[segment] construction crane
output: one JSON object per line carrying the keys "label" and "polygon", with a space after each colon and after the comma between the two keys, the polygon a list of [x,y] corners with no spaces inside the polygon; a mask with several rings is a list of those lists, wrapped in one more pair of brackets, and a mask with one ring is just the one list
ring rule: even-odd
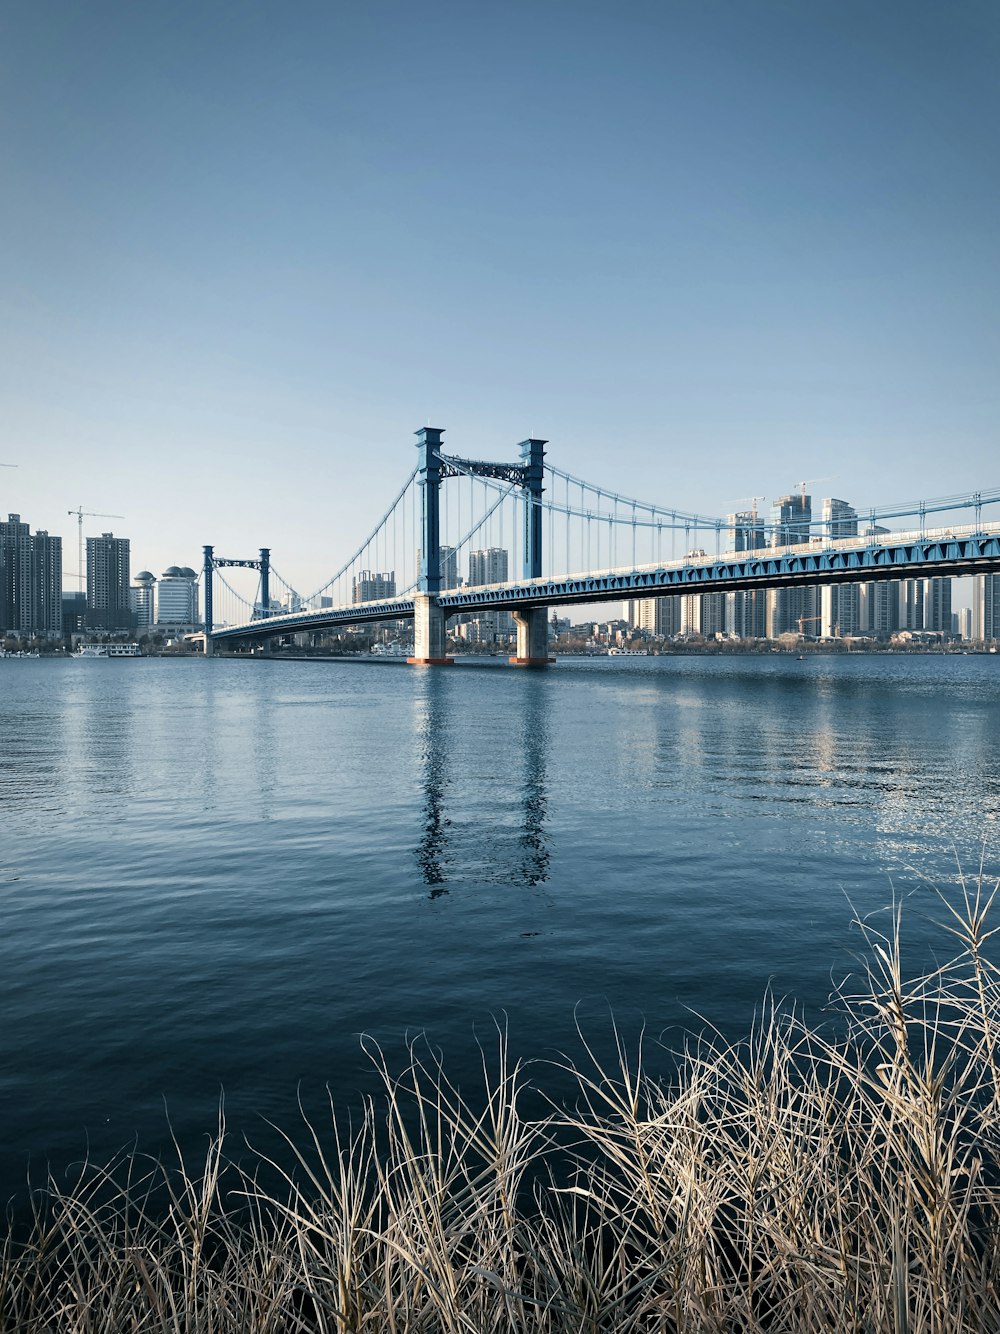
{"label": "construction crane", "polygon": [[756,523],[758,510],[757,509],[758,502],[765,500],[766,496],[753,496],[755,497],[743,498],[733,503],[733,510],[738,512],[738,507],[747,504],[751,505],[751,512],[754,524]]}
{"label": "construction crane", "polygon": [[803,616],[797,617],[798,631],[800,635],[804,634],[804,625],[816,621],[822,621],[822,615],[808,616],[810,617]]}
{"label": "construction crane", "polygon": [[78,519],[78,580],[81,592],[85,592],[84,559],[84,545],[82,520],[84,516],[89,517],[103,517],[122,518],[126,517],[119,514],[106,514],[83,511],[81,506],[76,509],[67,511],[68,515],[75,515]]}
{"label": "construction crane", "polygon": [[794,484],[800,491],[803,498],[806,496],[806,487],[812,485],[822,482],[836,480],[838,475],[833,475],[817,478],[803,480]]}

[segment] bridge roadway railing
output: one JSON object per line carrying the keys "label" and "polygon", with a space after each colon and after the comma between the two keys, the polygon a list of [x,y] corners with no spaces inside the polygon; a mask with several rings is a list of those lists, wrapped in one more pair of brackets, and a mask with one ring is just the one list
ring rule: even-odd
{"label": "bridge roadway railing", "polygon": [[[807,543],[714,555],[693,552],[683,558],[654,564],[447,590],[438,594],[437,602],[449,615],[480,609],[554,605],[759,588],[777,588],[808,584],[881,581],[914,577],[951,577],[968,574],[1000,572],[1000,523],[909,532],[898,532],[852,538],[814,539]],[[333,626],[414,617],[413,598],[398,599],[289,613],[215,630],[212,639],[259,638]]]}

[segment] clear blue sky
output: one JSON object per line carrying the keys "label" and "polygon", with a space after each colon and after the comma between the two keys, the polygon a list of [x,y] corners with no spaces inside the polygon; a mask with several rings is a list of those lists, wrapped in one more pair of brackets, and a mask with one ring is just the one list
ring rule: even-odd
{"label": "clear blue sky", "polygon": [[314,587],[365,534],[413,464],[412,431],[430,420],[455,451],[502,458],[529,432],[549,438],[551,458],[570,471],[668,505],[719,514],[750,494],[775,496],[803,478],[832,478],[810,489],[864,504],[999,483],[1000,7],[992,0],[731,0],[445,2],[381,0],[294,2],[9,0],[0,13],[0,396],[0,463],[0,506],[65,537],[67,574],[76,568],[74,506],[128,516],[86,524],[132,537],[133,569],[199,562],[202,542],[237,556],[270,544],[276,565],[300,587]]}

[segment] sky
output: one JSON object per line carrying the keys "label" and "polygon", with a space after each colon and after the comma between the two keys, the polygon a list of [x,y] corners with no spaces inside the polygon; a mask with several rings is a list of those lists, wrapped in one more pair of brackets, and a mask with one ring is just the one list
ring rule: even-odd
{"label": "sky", "polygon": [[0,464],[0,508],[64,538],[65,586],[76,567],[76,507],[125,517],[84,519],[86,535],[108,530],[131,539],[133,570],[200,563],[203,543],[236,557],[269,545],[280,572],[301,590],[318,586],[367,535],[415,463],[414,431],[427,423],[446,428],[446,448],[472,457],[511,458],[527,435],[547,437],[550,460],[571,473],[662,505],[720,515],[752,495],[779,496],[799,482],[863,506],[1000,485],[1000,264],[1000,9],[993,0],[621,0],[443,1],[7,0],[0,17]]}

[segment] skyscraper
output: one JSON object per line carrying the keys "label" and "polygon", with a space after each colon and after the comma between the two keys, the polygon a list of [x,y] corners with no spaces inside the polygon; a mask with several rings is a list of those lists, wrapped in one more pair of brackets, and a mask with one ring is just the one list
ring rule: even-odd
{"label": "skyscraper", "polygon": [[1000,639],[1000,574],[976,575],[973,580],[972,609],[972,639],[981,642],[990,642]]}
{"label": "skyscraper", "polygon": [[[800,587],[777,588],[769,595],[768,618],[768,635],[774,639],[784,633],[798,632],[813,636],[819,632],[819,600],[816,588]],[[771,543],[774,548],[807,544],[810,540],[811,512],[811,498],[804,491],[779,497],[774,501],[771,511]]]}
{"label": "skyscraper", "polygon": [[[863,633],[884,639],[899,629],[899,599],[895,581],[865,581],[859,585],[859,627]],[[863,536],[873,540],[888,534],[890,530],[882,526],[870,524],[865,530]]]}
{"label": "skyscraper", "polygon": [[87,619],[89,627],[104,630],[128,629],[131,623],[130,600],[130,545],[128,539],[116,538],[110,533],[103,533],[100,538],[86,538],[87,596]]}
{"label": "skyscraper", "polygon": [[[767,597],[764,589],[741,589],[730,595],[727,617],[729,629],[741,639],[764,638],[767,631],[767,620],[766,615]],[[729,533],[732,550],[738,552],[762,550],[766,545],[766,535],[763,522],[755,510],[728,515]]]}
{"label": "skyscraper", "polygon": [[352,604],[386,599],[395,597],[396,593],[395,571],[377,572],[369,570],[364,570],[352,579]]}
{"label": "skyscraper", "polygon": [[468,583],[473,586],[477,586],[508,582],[509,558],[507,550],[495,547],[483,550],[477,550],[469,552],[469,568]]}
{"label": "skyscraper", "polygon": [[858,520],[857,511],[845,500],[834,498],[827,498],[823,500],[822,515],[822,531],[824,535],[833,538],[843,538],[856,537],[858,533]]}
{"label": "skyscraper", "polygon": [[899,629],[899,608],[898,581],[884,581],[866,582],[860,586],[860,612],[861,628],[865,632],[883,640]]}
{"label": "skyscraper", "polygon": [[778,547],[803,544],[809,542],[811,521],[811,497],[802,492],[776,498],[771,507],[771,547]]}
{"label": "skyscraper", "polygon": [[680,633],[682,598],[677,596],[665,596],[652,598],[630,599],[625,604],[626,618],[631,626],[657,637],[671,637]]}
{"label": "skyscraper", "polygon": [[155,577],[150,571],[141,571],[134,578],[133,585],[130,591],[130,609],[133,615],[137,631],[144,632],[149,630],[155,622]]}
{"label": "skyscraper", "polygon": [[[820,602],[820,631],[823,637],[840,637],[856,635],[861,629],[861,608],[860,587],[856,582],[823,587]],[[858,519],[856,510],[847,501],[836,498],[825,498],[822,507],[822,536],[828,543],[858,536]]]}
{"label": "skyscraper", "polygon": [[923,600],[924,620],[923,629],[944,634],[952,634],[952,579],[945,577],[937,577],[924,580],[924,596]]}
{"label": "skyscraper", "polygon": [[895,581],[898,599],[898,630],[924,630],[924,579],[911,579]]}
{"label": "skyscraper", "polygon": [[172,566],[163,572],[157,589],[156,606],[156,623],[160,625],[188,625],[193,627],[198,624],[198,576],[191,567]]}
{"label": "skyscraper", "polygon": [[703,637],[708,639],[724,633],[726,628],[726,595],[722,593],[705,593],[700,596],[700,631]]}
{"label": "skyscraper", "polygon": [[740,512],[729,515],[727,519],[731,549],[737,552],[759,550],[766,546],[766,536],[763,522],[755,509],[748,512]]}
{"label": "skyscraper", "polygon": [[24,636],[62,637],[62,540],[41,530],[32,535],[28,524],[23,522],[18,514],[10,514],[6,522],[0,522],[0,632]]}
{"label": "skyscraper", "polygon": [[439,550],[439,565],[442,590],[458,588],[460,584],[458,573],[458,554],[456,549],[447,545],[440,545]]}

